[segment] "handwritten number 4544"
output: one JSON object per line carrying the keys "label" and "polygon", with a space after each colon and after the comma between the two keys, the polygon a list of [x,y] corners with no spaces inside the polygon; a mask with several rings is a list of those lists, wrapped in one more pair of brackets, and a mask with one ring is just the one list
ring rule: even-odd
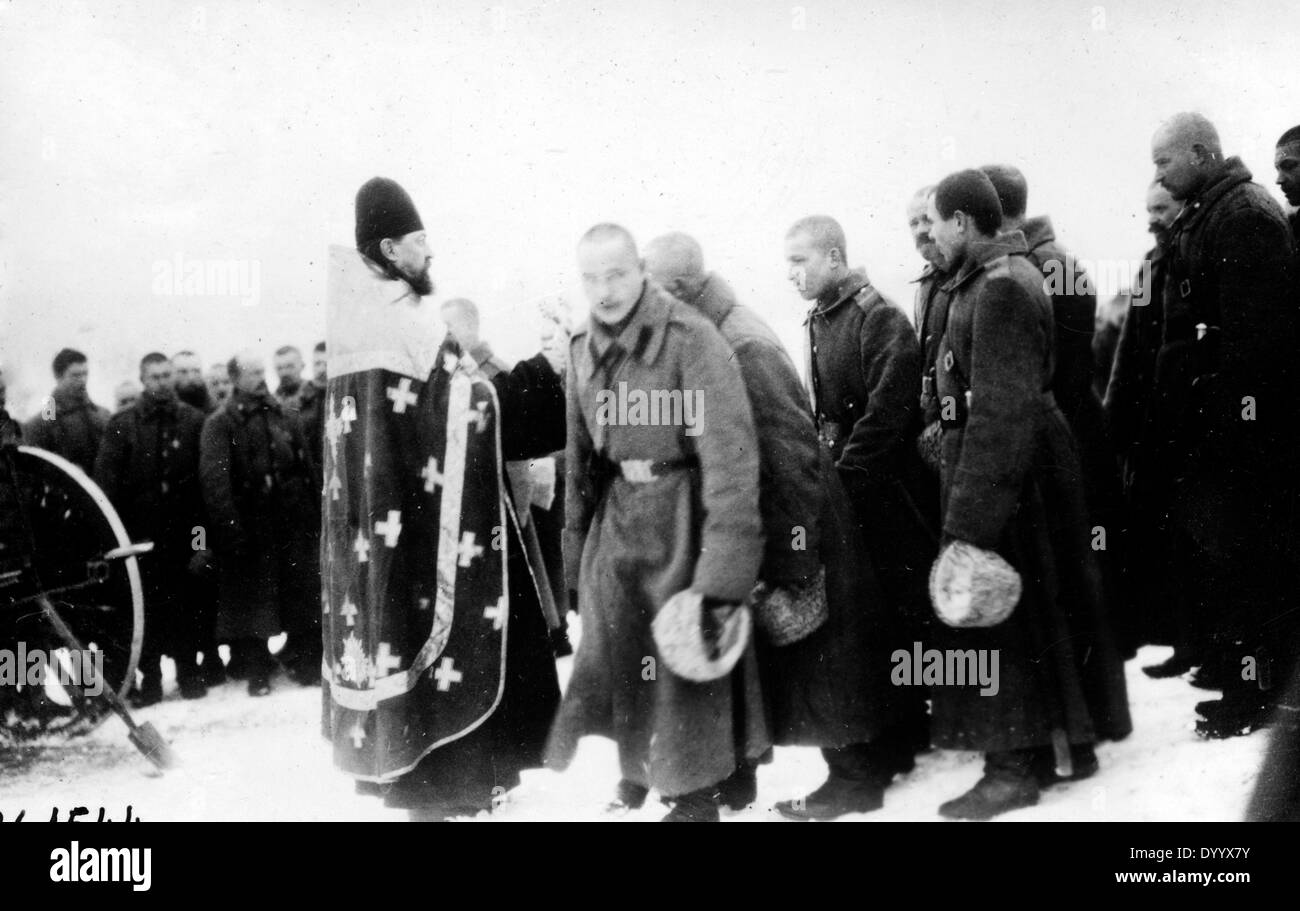
{"label": "handwritten number 4544", "polygon": [[[99,808],[97,819],[90,820],[90,810],[85,807],[75,807],[69,810],[65,821],[74,822],[83,817],[88,817],[86,821],[107,822],[116,821],[106,815],[106,810],[103,806]],[[122,821],[129,822],[137,822],[141,821],[139,817],[134,817],[132,805],[127,805],[125,817]],[[59,808],[53,807],[48,822],[59,822]],[[27,811],[22,809],[11,822],[23,822]],[[5,822],[6,818],[4,813],[0,811],[0,823]]]}

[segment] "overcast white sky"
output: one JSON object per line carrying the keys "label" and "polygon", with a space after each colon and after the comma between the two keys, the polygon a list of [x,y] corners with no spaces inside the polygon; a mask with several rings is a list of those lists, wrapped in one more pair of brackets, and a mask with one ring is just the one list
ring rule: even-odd
{"label": "overcast white sky", "polygon": [[[1158,122],[1176,110],[1198,109],[1216,121],[1225,143],[1273,190],[1272,149],[1277,135],[1300,120],[1294,0],[1127,2],[773,2],[581,4],[568,2],[446,3],[204,2],[70,3],[0,0],[0,350],[14,410],[25,418],[50,387],[49,360],[65,344],[91,355],[92,392],[102,403],[148,349],[195,348],[210,363],[245,347],[308,346],[322,336],[326,245],[352,242],[354,191],[376,173],[396,178],[410,190],[431,234],[439,296],[471,296],[485,311],[485,335],[510,357],[535,350],[534,299],[560,290],[576,296],[573,249],[577,235],[597,220],[623,221],[642,241],[671,228],[696,233],[710,262],[783,334],[796,357],[802,304],[786,282],[780,243],[790,222],[813,211],[833,214],[847,229],[849,253],[886,294],[909,306],[918,265],[902,210],[912,191],[961,167],[1008,160],[1024,169],[1030,184],[1030,214],[1049,213],[1064,244],[1086,259],[1137,259],[1148,245],[1141,202],[1150,176],[1149,139]],[[259,301],[157,294],[161,264],[235,260],[258,269]]]}

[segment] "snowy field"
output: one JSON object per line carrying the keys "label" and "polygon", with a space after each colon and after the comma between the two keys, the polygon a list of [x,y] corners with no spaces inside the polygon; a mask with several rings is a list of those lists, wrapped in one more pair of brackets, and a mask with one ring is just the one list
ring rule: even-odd
{"label": "snowy field", "polygon": [[[86,738],[0,750],[0,811],[8,821],[25,809],[29,821],[48,820],[54,806],[64,819],[71,807],[88,806],[93,820],[102,806],[109,819],[121,819],[130,804],[133,815],[146,821],[292,821],[405,820],[405,812],[386,809],[379,799],[355,795],[351,781],[332,767],[327,744],[319,737],[320,689],[300,687],[280,676],[268,698],[250,699],[243,683],[228,683],[199,701],[183,701],[169,678],[165,702],[134,714],[138,721],[150,721],[172,744],[183,766],[162,775],[129,745],[122,722],[112,717]],[[1006,820],[1069,821],[1232,821],[1241,819],[1265,747],[1267,731],[1215,743],[1201,740],[1193,733],[1194,704],[1215,694],[1193,688],[1183,679],[1151,681],[1139,668],[1166,658],[1170,649],[1150,647],[1126,665],[1135,732],[1124,742],[1099,746],[1101,773],[1089,780],[1045,791],[1039,805],[1005,815]],[[618,779],[614,745],[607,740],[587,738],[568,772],[530,771],[495,811],[474,818],[480,821],[600,820]],[[919,758],[915,771],[893,783],[881,811],[845,817],[845,821],[939,821],[936,806],[973,785],[981,770],[978,754],[935,751]],[[821,783],[825,769],[816,750],[807,748],[776,749],[775,762],[760,769],[758,802],[742,813],[723,812],[724,821],[781,821],[771,807],[775,801],[801,795]],[[667,811],[653,800],[621,821],[654,821]],[[572,658],[559,662],[562,683],[567,682]]]}

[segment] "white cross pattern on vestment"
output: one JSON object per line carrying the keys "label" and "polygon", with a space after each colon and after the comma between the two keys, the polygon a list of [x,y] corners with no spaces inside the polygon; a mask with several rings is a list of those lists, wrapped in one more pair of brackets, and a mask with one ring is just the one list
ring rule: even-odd
{"label": "white cross pattern on vestment", "polygon": [[492,620],[494,630],[502,630],[506,613],[508,609],[508,598],[503,594],[494,605],[489,605],[484,608],[484,618]]}
{"label": "white cross pattern on vestment", "polygon": [[484,548],[475,544],[475,533],[466,531],[462,535],[461,541],[457,548],[457,552],[459,556],[458,565],[466,568],[470,566],[473,559],[483,554]]}
{"label": "white cross pattern on vestment", "polygon": [[374,530],[376,534],[382,535],[386,546],[390,548],[396,547],[402,528],[400,520],[401,514],[399,510],[389,510],[387,514],[387,521],[376,521]]}
{"label": "white cross pattern on vestment", "polygon": [[386,393],[388,398],[393,401],[393,413],[403,414],[408,406],[414,406],[418,400],[418,395],[410,389],[411,379],[403,376],[396,387],[391,386],[387,388]]}
{"label": "white cross pattern on vestment", "polygon": [[358,608],[349,598],[345,597],[345,601],[339,612],[341,616],[345,619],[347,627],[353,627],[355,623],[355,617],[358,612]]}
{"label": "white cross pattern on vestment", "polygon": [[444,657],[434,674],[439,691],[448,692],[451,688],[452,684],[461,682],[464,676],[463,672],[454,669],[454,658]]}
{"label": "white cross pattern on vestment", "polygon": [[361,749],[366,735],[358,720],[349,732],[348,736],[352,739],[352,742],[355,749]]}
{"label": "white cross pattern on vestment", "polygon": [[401,661],[399,656],[392,654],[389,643],[381,641],[375,660],[376,675],[380,677],[387,676],[389,670],[397,670],[400,665]]}
{"label": "white cross pattern on vestment", "polygon": [[359,528],[356,540],[352,546],[357,555],[358,564],[368,562],[368,555],[371,545]]}
{"label": "white cross pattern on vestment", "polygon": [[487,401],[480,401],[475,407],[475,409],[467,413],[466,420],[476,422],[476,432],[483,432],[486,428],[489,420],[489,416],[486,412]]}
{"label": "white cross pattern on vestment", "polygon": [[438,460],[434,457],[430,456],[425,467],[420,472],[422,478],[425,478],[424,490],[429,493],[433,493],[436,486],[443,484],[445,480],[444,475],[438,471]]}

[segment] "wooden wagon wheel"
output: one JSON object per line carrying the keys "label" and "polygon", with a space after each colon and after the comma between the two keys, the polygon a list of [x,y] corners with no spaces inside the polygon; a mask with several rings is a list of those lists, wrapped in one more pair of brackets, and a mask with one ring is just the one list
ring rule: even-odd
{"label": "wooden wagon wheel", "polygon": [[[102,655],[104,686],[124,697],[133,685],[143,639],[143,592],[138,564],[123,523],[101,489],[82,470],[62,457],[35,447],[8,449],[0,460],[0,648],[15,650],[20,642],[28,652],[37,649],[53,655],[65,644],[44,619],[37,598],[47,596],[85,647]],[[110,713],[103,700],[76,700],[65,706],[31,687],[22,688],[0,687],[0,731],[15,740],[47,734],[87,731]]]}

